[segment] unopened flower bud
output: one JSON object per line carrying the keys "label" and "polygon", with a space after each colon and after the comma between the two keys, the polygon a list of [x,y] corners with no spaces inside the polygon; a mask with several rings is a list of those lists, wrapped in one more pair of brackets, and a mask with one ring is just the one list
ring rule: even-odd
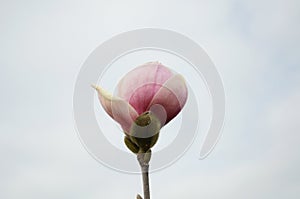
{"label": "unopened flower bud", "polygon": [[129,150],[133,152],[134,153],[138,153],[139,151],[139,147],[127,136],[125,136],[124,139],[125,144]]}

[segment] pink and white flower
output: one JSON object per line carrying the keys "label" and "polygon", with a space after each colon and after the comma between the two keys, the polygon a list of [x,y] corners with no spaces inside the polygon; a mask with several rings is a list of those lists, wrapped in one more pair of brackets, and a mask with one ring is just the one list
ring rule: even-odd
{"label": "pink and white flower", "polygon": [[102,88],[97,86],[94,87],[97,90],[99,99],[101,104],[105,110],[114,120],[120,124],[125,133],[129,133],[131,128],[138,116],[139,116],[146,112],[152,112],[160,121],[162,127],[174,118],[183,108],[186,102],[188,93],[184,78],[180,75],[175,73],[158,62],[151,62],[140,66],[127,73],[120,81],[118,84],[117,96],[113,96]]}

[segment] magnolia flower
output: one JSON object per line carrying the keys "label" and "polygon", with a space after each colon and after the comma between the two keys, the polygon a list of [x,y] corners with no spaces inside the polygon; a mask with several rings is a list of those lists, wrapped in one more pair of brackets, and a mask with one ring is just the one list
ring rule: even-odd
{"label": "magnolia flower", "polygon": [[[184,78],[180,75],[173,72],[168,68],[157,62],[151,62],[140,66],[127,73],[119,82],[117,88],[117,95],[113,96],[102,88],[95,85],[100,102],[104,109],[110,116],[113,119],[120,124],[126,135],[147,138],[145,137],[150,137],[159,132],[160,129],[174,118],[182,109],[186,102],[188,93]],[[126,146],[127,144],[125,139]]]}

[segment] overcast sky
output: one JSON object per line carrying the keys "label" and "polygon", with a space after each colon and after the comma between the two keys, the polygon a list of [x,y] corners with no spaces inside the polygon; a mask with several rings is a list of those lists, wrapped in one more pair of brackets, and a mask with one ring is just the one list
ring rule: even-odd
{"label": "overcast sky", "polygon": [[91,52],[104,41],[122,32],[145,27],[165,28],[184,34],[202,46],[215,64],[223,80],[227,99],[227,115],[222,137],[213,152],[204,160],[198,159],[202,140],[197,139],[187,153],[182,158],[167,169],[151,174],[151,189],[153,198],[202,198],[217,199],[222,198],[269,199],[298,199],[300,195],[300,154],[299,147],[300,133],[300,69],[299,65],[300,39],[300,0],[222,0],[150,1],[136,0],[88,1],[68,1],[64,0],[42,1],[31,0],[25,1],[2,1],[0,3],[0,63],[1,67],[0,80],[0,114],[0,198],[11,199],[65,199],[134,198],[137,192],[142,193],[140,176],[120,173],[105,167],[91,157],[80,143],[74,124],[72,104],[73,90],[77,75],[83,63]]}

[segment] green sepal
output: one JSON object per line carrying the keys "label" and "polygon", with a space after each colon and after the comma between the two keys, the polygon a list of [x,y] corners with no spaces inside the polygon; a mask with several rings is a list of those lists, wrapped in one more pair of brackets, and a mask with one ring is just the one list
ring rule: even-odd
{"label": "green sepal", "polygon": [[161,127],[160,121],[158,119],[155,115],[150,112],[146,112],[142,114],[135,120],[135,121],[130,130],[130,139],[140,148],[140,152],[146,153],[144,152],[146,152],[155,145],[158,139],[159,135],[159,131]]}
{"label": "green sepal", "polygon": [[146,152],[153,147],[156,143],[159,137],[159,133],[158,133],[153,136],[148,138],[142,138],[131,136],[130,137],[133,142],[138,146],[140,150],[139,152],[145,153]]}
{"label": "green sepal", "polygon": [[137,153],[138,153],[140,149],[139,148],[133,141],[132,143],[132,140],[127,136],[125,136],[124,139],[125,144],[129,150],[136,154]]}

